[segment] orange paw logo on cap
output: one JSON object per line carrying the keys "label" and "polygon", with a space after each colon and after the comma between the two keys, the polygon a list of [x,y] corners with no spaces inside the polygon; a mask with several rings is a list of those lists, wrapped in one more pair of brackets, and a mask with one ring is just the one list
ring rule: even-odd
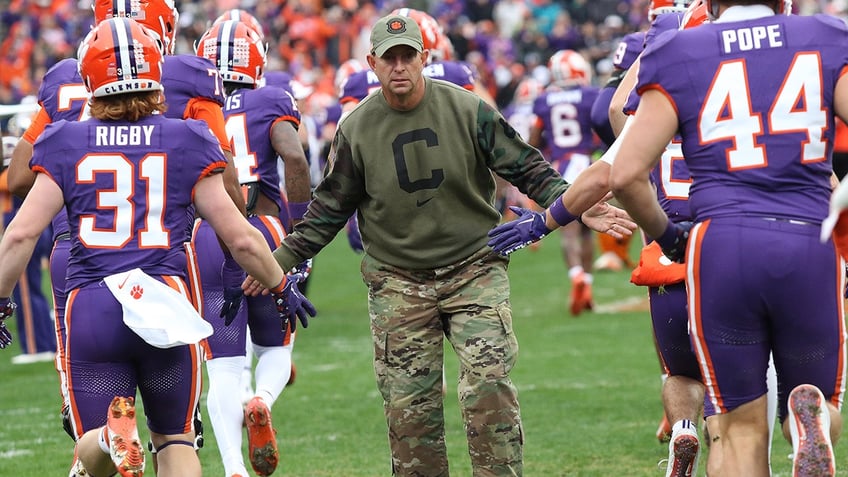
{"label": "orange paw logo on cap", "polygon": [[404,33],[406,30],[406,22],[400,19],[396,19],[389,22],[387,26],[387,30],[389,33],[396,34]]}
{"label": "orange paw logo on cap", "polygon": [[140,285],[134,285],[130,293],[133,298],[137,300],[141,298],[143,294],[144,290],[143,289]]}

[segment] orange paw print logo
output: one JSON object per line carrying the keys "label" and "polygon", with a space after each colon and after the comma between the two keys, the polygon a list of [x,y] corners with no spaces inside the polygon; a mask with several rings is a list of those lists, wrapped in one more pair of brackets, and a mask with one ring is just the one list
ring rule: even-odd
{"label": "orange paw print logo", "polygon": [[135,299],[139,299],[142,297],[143,293],[143,288],[139,285],[134,285],[130,292],[131,296]]}

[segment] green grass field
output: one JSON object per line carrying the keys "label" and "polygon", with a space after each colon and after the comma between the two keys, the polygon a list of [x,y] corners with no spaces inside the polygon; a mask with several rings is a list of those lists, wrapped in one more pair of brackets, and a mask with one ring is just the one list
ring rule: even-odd
{"label": "green grass field", "polygon": [[[556,238],[550,237],[537,251],[523,250],[515,254],[510,268],[514,324],[522,351],[512,377],[519,389],[525,435],[525,475],[532,477],[573,476],[665,476],[656,463],[667,456],[667,448],[653,437],[661,413],[659,368],[652,343],[649,317],[646,311],[619,311],[641,300],[646,291],[628,283],[628,272],[595,274],[596,312],[572,318],[567,310],[569,284]],[[297,367],[297,382],[283,393],[272,410],[282,456],[276,475],[307,477],[369,477],[389,475],[389,456],[381,401],[374,382],[365,287],[359,276],[359,261],[341,236],[317,257],[308,294],[320,312],[307,330],[299,330],[294,356]],[[66,476],[73,452],[72,443],[61,427],[57,378],[50,363],[13,366],[9,360],[20,351],[16,345],[0,352],[0,476]],[[450,349],[447,353],[448,394],[446,398],[447,437],[453,476],[472,476],[455,394],[456,362]],[[206,445],[200,454],[205,475],[219,477],[223,472],[211,427],[206,419]],[[778,436],[773,449],[773,476],[790,476],[789,446]],[[837,447],[839,475],[848,475],[848,451],[844,439]],[[705,454],[698,475],[704,475]],[[146,441],[143,423],[140,430]]]}

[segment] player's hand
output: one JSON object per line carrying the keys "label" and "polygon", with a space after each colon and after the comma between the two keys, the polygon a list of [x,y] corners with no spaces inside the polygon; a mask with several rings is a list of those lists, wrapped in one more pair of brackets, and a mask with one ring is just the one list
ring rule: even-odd
{"label": "player's hand", "polygon": [[223,289],[223,301],[221,310],[219,316],[224,319],[225,326],[229,326],[236,317],[242,303],[244,295],[241,286],[245,278],[245,273],[232,256],[226,256],[221,270]]}
{"label": "player's hand", "polygon": [[286,276],[282,284],[275,289],[270,291],[275,303],[284,329],[290,326],[293,333],[296,329],[298,319],[304,328],[308,328],[308,317],[312,317],[316,316],[316,310],[314,306],[300,291],[298,285],[305,278],[300,274],[291,274]]}
{"label": "player's hand", "polygon": [[12,316],[16,307],[15,303],[11,301],[11,298],[7,297],[3,298],[0,298],[0,349],[4,349],[12,343],[12,336],[6,325],[4,321]]}
{"label": "player's hand", "polygon": [[690,221],[686,221],[675,223],[669,221],[666,231],[659,237],[654,240],[660,245],[664,255],[670,260],[675,262],[682,263],[685,261],[685,252],[690,230],[694,224]]}
{"label": "player's hand", "polygon": [[600,233],[604,233],[617,239],[621,239],[631,235],[637,226],[626,211],[607,203],[608,198],[606,197],[582,214],[581,221],[589,228]]}
{"label": "player's hand", "polygon": [[545,213],[513,206],[508,207],[516,214],[518,218],[498,226],[488,232],[489,239],[488,244],[497,253],[506,256],[539,240],[552,231],[545,225]]}
{"label": "player's hand", "polygon": [[355,213],[348,221],[346,227],[347,236],[349,244],[352,250],[357,253],[364,253],[364,248],[359,230],[357,217]]}

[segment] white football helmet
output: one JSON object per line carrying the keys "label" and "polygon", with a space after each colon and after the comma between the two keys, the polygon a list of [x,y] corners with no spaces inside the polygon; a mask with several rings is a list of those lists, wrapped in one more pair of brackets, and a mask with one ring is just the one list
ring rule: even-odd
{"label": "white football helmet", "polygon": [[531,76],[528,76],[521,80],[516,88],[513,99],[516,104],[532,104],[535,99],[543,92],[544,88],[541,82]]}
{"label": "white football helmet", "polygon": [[548,65],[551,75],[551,80],[552,84],[561,86],[565,85],[576,84],[586,85],[590,84],[592,77],[592,67],[584,57],[579,53],[573,50],[560,50],[553,55],[550,59]]}

